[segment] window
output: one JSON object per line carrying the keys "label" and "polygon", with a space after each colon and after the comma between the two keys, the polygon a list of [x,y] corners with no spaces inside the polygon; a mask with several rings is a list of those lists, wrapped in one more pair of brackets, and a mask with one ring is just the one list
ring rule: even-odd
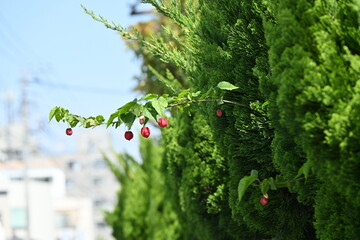
{"label": "window", "polygon": [[96,225],[98,228],[105,228],[107,226],[105,222],[97,222]]}
{"label": "window", "polygon": [[34,178],[34,180],[44,182],[52,182],[52,178],[50,177],[40,177],[38,178]]}
{"label": "window", "polygon": [[71,219],[69,214],[65,213],[59,213],[55,215],[56,227],[59,228],[67,228],[71,227]]}
{"label": "window", "polygon": [[98,185],[102,184],[104,180],[102,179],[104,178],[99,177],[95,177],[93,180],[94,185]]}
{"label": "window", "polygon": [[106,167],[106,163],[105,160],[101,159],[98,159],[94,161],[94,168],[102,168]]}
{"label": "window", "polygon": [[79,213],[78,210],[72,209],[74,210],[65,210],[57,212],[56,211],[55,218],[55,223],[57,228],[74,228],[76,225],[76,220]]}
{"label": "window", "polygon": [[26,208],[14,208],[12,209],[11,210],[11,227],[16,228],[25,228],[27,225]]}
{"label": "window", "polygon": [[74,181],[70,179],[66,179],[65,185],[66,183],[66,188],[69,189],[73,187],[74,185]]}
{"label": "window", "polygon": [[79,162],[72,160],[73,161],[69,161],[68,164],[67,163],[69,169],[75,171],[77,171],[81,169],[81,164]]}
{"label": "window", "polygon": [[104,199],[96,199],[95,198],[94,205],[99,207],[104,205],[106,202]]}

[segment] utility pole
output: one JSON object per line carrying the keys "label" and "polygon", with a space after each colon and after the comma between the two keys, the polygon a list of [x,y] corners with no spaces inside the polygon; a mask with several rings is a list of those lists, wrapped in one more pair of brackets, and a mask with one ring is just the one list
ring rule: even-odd
{"label": "utility pole", "polygon": [[30,207],[29,184],[29,178],[28,173],[29,167],[28,163],[29,159],[29,154],[28,143],[29,145],[28,137],[29,133],[28,126],[28,104],[27,89],[27,85],[29,82],[28,78],[26,73],[24,72],[22,77],[21,80],[22,91],[21,108],[21,121],[24,126],[24,132],[22,142],[23,140],[22,154],[22,158],[24,165],[24,175],[23,173],[24,181],[25,202],[26,224],[26,240],[30,240],[31,238],[30,229],[30,211],[29,207]]}
{"label": "utility pole", "polygon": [[4,161],[8,161],[11,160],[12,156],[14,155],[13,152],[11,140],[11,136],[10,127],[13,121],[13,117],[12,104],[14,100],[15,97],[13,92],[9,90],[7,90],[3,95],[3,99],[5,104],[6,120],[6,125],[9,126],[5,128],[5,147],[4,151],[5,155]]}

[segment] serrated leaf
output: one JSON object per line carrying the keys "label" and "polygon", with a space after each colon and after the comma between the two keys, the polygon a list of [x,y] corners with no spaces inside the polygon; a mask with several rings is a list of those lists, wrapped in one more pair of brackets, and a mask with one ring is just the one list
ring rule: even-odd
{"label": "serrated leaf", "polygon": [[148,118],[148,119],[152,121],[156,121],[156,114],[157,114],[155,109],[151,106],[153,105],[147,103],[144,108],[143,113],[144,116]]}
{"label": "serrated leaf", "polygon": [[96,124],[95,120],[93,118],[89,118],[87,119],[86,119],[84,127],[87,128],[89,128],[95,126]]}
{"label": "serrated leaf", "polygon": [[295,178],[297,178],[301,176],[302,175],[304,175],[306,181],[307,179],[310,171],[313,166],[313,163],[310,161],[308,161],[303,164],[303,165],[299,170]]}
{"label": "serrated leaf", "polygon": [[138,103],[132,107],[132,109],[133,113],[137,116],[141,116],[139,115],[143,112],[144,106],[142,104],[138,104]]}
{"label": "serrated leaf", "polygon": [[127,112],[136,104],[137,104],[137,99],[136,99],[132,101],[127,103],[118,110],[119,114],[119,115],[123,114]]}
{"label": "serrated leaf", "polygon": [[290,183],[282,176],[281,175],[277,175],[276,178],[275,183],[274,183],[276,186],[276,188],[288,188],[290,187]]}
{"label": "serrated leaf", "polygon": [[53,108],[52,108],[49,114],[49,121],[51,121],[55,115],[57,111],[59,108],[60,107],[55,107]]}
{"label": "serrated leaf", "polygon": [[238,188],[238,196],[239,202],[241,201],[247,189],[251,184],[257,180],[257,177],[255,176],[245,176],[239,181]]}
{"label": "serrated leaf", "polygon": [[100,124],[104,122],[105,120],[103,116],[102,115],[98,115],[97,117],[96,115],[96,121]]}
{"label": "serrated leaf", "polygon": [[191,90],[190,89],[186,89],[182,91],[178,94],[178,98],[182,98],[183,97],[187,94],[189,94],[187,93]]}
{"label": "serrated leaf", "polygon": [[152,101],[152,105],[153,107],[160,116],[164,116],[165,114],[165,110],[168,104],[167,100],[165,98],[161,97],[159,99],[155,99]]}
{"label": "serrated leaf", "polygon": [[191,97],[196,97],[200,95],[201,93],[201,91],[197,91],[197,92],[190,94],[193,96]]}
{"label": "serrated leaf", "polygon": [[158,98],[158,95],[156,94],[149,93],[151,94],[148,94],[141,98],[140,101],[145,100],[149,100],[153,99]]}
{"label": "serrated leaf", "polygon": [[210,88],[209,88],[207,92],[202,94],[199,99],[201,100],[204,99],[209,96],[211,92],[213,89],[213,87],[212,87]]}
{"label": "serrated leaf", "polygon": [[240,88],[238,87],[237,87],[230,83],[225,81],[221,81],[223,82],[218,83],[217,87],[223,90],[232,90]]}
{"label": "serrated leaf", "polygon": [[161,96],[162,97],[158,97],[160,98],[158,99],[160,104],[161,104],[162,107],[166,108],[168,106],[168,102],[167,102],[166,98],[165,98]]}
{"label": "serrated leaf", "polygon": [[73,121],[69,123],[71,128],[77,127],[75,126],[78,124],[79,120],[75,119]]}
{"label": "serrated leaf", "polygon": [[261,182],[260,186],[262,194],[264,194],[268,192],[270,186],[269,183],[269,179],[265,179]]}
{"label": "serrated leaf", "polygon": [[58,111],[60,110],[56,111],[55,116],[56,121],[58,122],[62,120],[64,116],[64,114],[60,111]]}
{"label": "serrated leaf", "polygon": [[274,180],[271,176],[269,179],[269,185],[271,190],[277,190],[277,188],[274,182]]}
{"label": "serrated leaf", "polygon": [[67,114],[65,118],[66,122],[70,123],[74,120],[74,116],[72,114],[68,114],[68,116]]}
{"label": "serrated leaf", "polygon": [[107,128],[112,124],[113,120],[119,116],[119,111],[116,112],[111,114],[107,122],[107,127],[106,125]]}
{"label": "serrated leaf", "polygon": [[128,112],[123,114],[122,115],[121,113],[120,118],[129,129],[131,128],[136,118],[136,117],[132,112]]}
{"label": "serrated leaf", "polygon": [[256,170],[251,170],[250,176],[254,176],[258,177],[258,171]]}
{"label": "serrated leaf", "polygon": [[84,125],[85,127],[86,119],[85,118],[80,118],[79,121],[83,127]]}

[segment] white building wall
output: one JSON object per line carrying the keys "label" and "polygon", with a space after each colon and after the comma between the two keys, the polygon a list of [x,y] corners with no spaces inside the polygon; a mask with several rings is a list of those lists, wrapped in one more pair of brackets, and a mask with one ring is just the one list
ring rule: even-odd
{"label": "white building wall", "polygon": [[[51,190],[49,185],[45,183],[32,181],[28,183],[29,203],[29,209],[30,235],[33,239],[42,240],[55,240],[54,227],[53,223],[54,221],[53,208],[52,203]],[[14,228],[14,224],[23,221],[27,222],[26,215],[21,216],[16,215],[22,219],[14,219],[14,211],[20,210],[26,213],[25,186],[24,181],[20,181],[16,182],[10,182],[7,188],[7,197],[2,199],[2,203],[6,203],[6,206],[1,206],[0,210],[3,215],[3,221],[7,238],[12,237],[12,232],[11,228]],[[26,228],[15,226],[15,230],[18,237],[26,238]]]}

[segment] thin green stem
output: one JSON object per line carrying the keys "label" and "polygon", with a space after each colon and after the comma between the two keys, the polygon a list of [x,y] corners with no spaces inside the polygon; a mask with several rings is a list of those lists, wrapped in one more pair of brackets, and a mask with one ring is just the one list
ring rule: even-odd
{"label": "thin green stem", "polygon": [[[203,99],[201,100],[190,100],[182,102],[175,103],[173,104],[169,104],[168,107],[175,107],[180,105],[184,105],[193,103],[210,102],[216,102],[220,100],[216,99]],[[250,107],[240,103],[228,100],[222,100],[222,102],[239,106],[246,108],[252,111],[256,116],[261,117],[267,117],[255,111],[251,108]],[[179,100],[188,100],[185,98],[181,99]]]}

